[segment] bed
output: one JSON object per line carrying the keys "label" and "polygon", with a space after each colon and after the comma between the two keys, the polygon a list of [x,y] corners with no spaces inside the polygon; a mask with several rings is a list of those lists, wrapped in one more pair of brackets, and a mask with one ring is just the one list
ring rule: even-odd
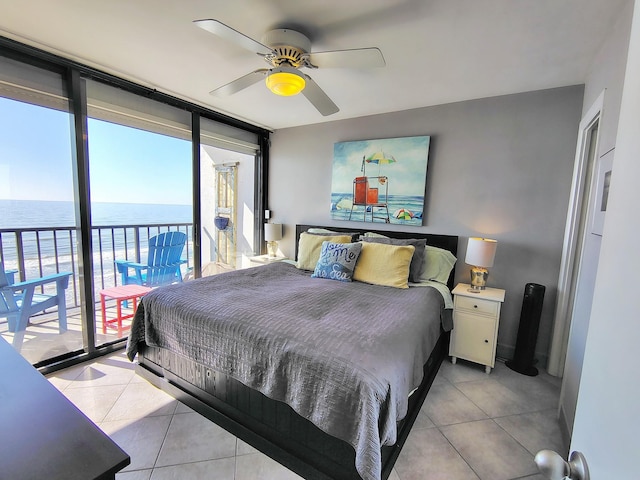
{"label": "bed", "polygon": [[[453,270],[447,271],[441,288],[427,288],[423,285],[407,288],[394,288],[357,281],[344,282],[312,277],[311,272],[280,262],[160,288],[144,297],[134,317],[127,348],[130,360],[137,354],[137,373],[221,426],[306,479],[387,479],[447,350],[451,319],[447,295],[453,281]],[[442,249],[456,255],[458,237],[407,232],[367,232],[400,239],[421,239],[434,249]],[[310,237],[308,224],[296,226],[297,247]],[[354,239],[366,232],[329,226],[336,235],[345,234]],[[295,251],[300,265],[304,252]],[[398,243],[384,239],[373,243]],[[323,232],[329,242],[335,237]]]}

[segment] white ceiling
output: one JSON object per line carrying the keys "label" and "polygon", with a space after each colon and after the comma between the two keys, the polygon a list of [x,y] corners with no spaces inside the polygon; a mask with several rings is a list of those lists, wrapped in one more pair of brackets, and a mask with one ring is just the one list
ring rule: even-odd
{"label": "white ceiling", "polygon": [[[540,89],[584,83],[591,61],[626,0],[175,0],[0,0],[0,35],[27,43],[249,122],[274,129]],[[276,28],[293,28],[307,34],[312,42],[312,52],[377,46],[386,59],[386,67],[372,70],[340,69],[305,70],[340,108],[339,113],[323,118],[302,95],[278,98],[259,83],[225,99],[209,96],[209,91],[266,65],[261,58],[191,24],[193,19],[214,18],[259,41],[266,31]]]}

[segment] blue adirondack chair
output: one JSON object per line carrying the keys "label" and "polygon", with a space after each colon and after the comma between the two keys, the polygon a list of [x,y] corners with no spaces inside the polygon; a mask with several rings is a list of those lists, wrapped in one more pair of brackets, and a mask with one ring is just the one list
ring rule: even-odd
{"label": "blue adirondack chair", "polygon": [[[26,328],[30,317],[36,313],[43,312],[45,309],[58,306],[59,333],[62,333],[67,330],[67,325],[65,291],[68,285],[71,272],[59,273],[36,279],[13,283],[14,271],[5,272],[4,263],[0,260],[0,318],[7,317],[9,332],[23,332]],[[56,294],[37,293],[35,288],[55,283]]]}
{"label": "blue adirondack chair", "polygon": [[122,260],[115,260],[118,271],[121,275],[122,285],[135,284],[151,287],[164,285],[182,281],[181,265],[187,263],[181,257],[187,238],[185,233],[177,231],[171,231],[149,238],[149,250],[146,264]]}

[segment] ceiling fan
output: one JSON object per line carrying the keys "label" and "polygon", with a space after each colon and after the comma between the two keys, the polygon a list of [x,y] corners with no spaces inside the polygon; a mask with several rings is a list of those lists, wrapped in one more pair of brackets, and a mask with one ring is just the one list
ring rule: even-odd
{"label": "ceiling fan", "polygon": [[236,93],[264,79],[268,88],[275,94],[289,96],[302,93],[324,117],[335,113],[340,110],[313,79],[299,69],[304,68],[372,68],[385,66],[385,60],[380,50],[375,47],[345,50],[318,52],[311,52],[311,43],[308,37],[301,33],[290,29],[279,29],[270,31],[265,34],[261,43],[214,19],[194,20],[197,26],[260,56],[268,63],[271,67],[256,70],[210,92],[214,96],[226,96]]}

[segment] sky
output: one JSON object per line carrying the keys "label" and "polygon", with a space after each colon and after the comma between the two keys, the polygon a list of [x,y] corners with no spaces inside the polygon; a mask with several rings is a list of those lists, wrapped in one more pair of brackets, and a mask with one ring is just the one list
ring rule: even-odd
{"label": "sky", "polygon": [[[426,136],[408,137],[341,142],[334,144],[334,153],[332,179],[332,193],[351,193],[353,186],[353,178],[361,176],[374,176],[383,175],[388,177],[389,195],[424,196],[427,168],[428,153],[430,137]],[[361,171],[363,156],[368,157],[377,152],[384,152],[387,156],[391,155],[396,160],[394,163],[378,165],[365,163],[366,172]]]}
{"label": "sky", "polygon": [[[192,201],[191,156],[191,142],[93,119],[89,119],[89,152],[90,188],[92,202],[140,203],[190,205]],[[73,175],[72,170],[69,114],[55,110],[6,99],[0,97],[0,199],[73,201]]]}

